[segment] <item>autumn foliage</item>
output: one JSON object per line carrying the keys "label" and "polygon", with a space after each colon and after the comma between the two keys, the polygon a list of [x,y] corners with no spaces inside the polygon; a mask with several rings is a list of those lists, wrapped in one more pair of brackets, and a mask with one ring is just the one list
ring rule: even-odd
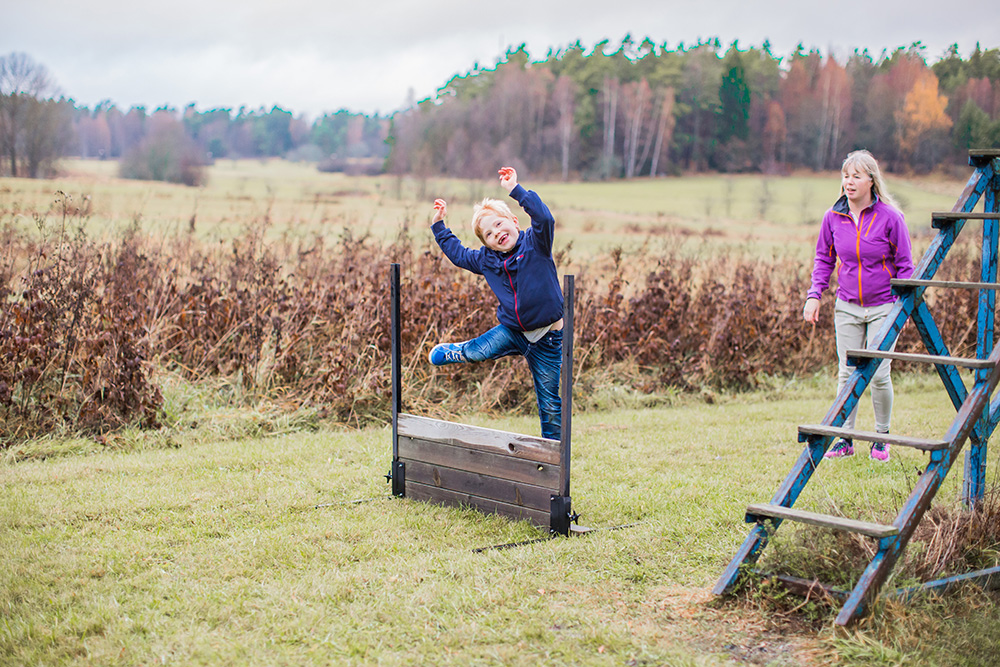
{"label": "autumn foliage", "polygon": [[[410,409],[448,414],[476,410],[530,411],[534,403],[527,366],[515,358],[487,364],[432,367],[425,357],[438,341],[467,339],[495,324],[494,299],[480,280],[455,268],[425,241],[402,235],[391,244],[344,236],[331,246],[322,241],[267,243],[257,227],[226,245],[202,243],[187,235],[157,241],[132,230],[116,241],[97,242],[72,229],[74,217],[84,213],[65,202],[60,229],[33,236],[2,229],[5,252],[0,278],[7,305],[0,314],[0,441],[9,442],[60,429],[98,434],[129,424],[155,428],[162,419],[161,371],[170,370],[198,383],[223,379],[242,388],[246,400],[310,409],[339,422],[357,425],[385,420],[389,403],[389,266],[402,264],[404,399]],[[833,326],[808,326],[800,318],[809,267],[779,259],[684,254],[668,249],[624,255],[621,250],[579,261],[564,250],[557,258],[561,271],[576,274],[576,393],[584,410],[595,387],[611,384],[641,394],[712,389],[751,389],[767,376],[814,372],[834,359]],[[976,308],[975,299],[961,291],[943,295],[935,306],[956,315],[940,326],[956,355],[974,349],[976,335],[967,330]],[[958,248],[952,252],[952,274],[968,277],[975,269]],[[919,349],[912,330],[906,329],[899,349]]]}

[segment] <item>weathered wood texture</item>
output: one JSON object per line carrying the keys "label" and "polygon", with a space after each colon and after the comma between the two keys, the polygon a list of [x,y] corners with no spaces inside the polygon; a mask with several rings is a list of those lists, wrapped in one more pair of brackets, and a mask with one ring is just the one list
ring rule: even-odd
{"label": "weathered wood texture", "polygon": [[899,531],[895,526],[878,524],[841,517],[827,515],[770,504],[753,504],[748,507],[746,515],[748,521],[756,521],[762,516],[784,519],[840,530],[857,533],[876,538],[898,535]]}
{"label": "weathered wood texture", "polygon": [[855,359],[869,358],[874,359],[886,359],[953,366],[975,369],[985,369],[992,368],[993,364],[989,359],[966,358],[916,353],[905,353],[866,349],[854,349],[846,351],[849,365]]}
{"label": "weathered wood texture", "polygon": [[815,435],[847,438],[871,442],[882,442],[888,444],[914,448],[926,451],[933,451],[945,449],[949,446],[949,441],[942,439],[930,439],[894,434],[843,428],[819,424],[817,425],[800,425],[798,429],[800,441],[806,441],[810,435]]}
{"label": "weathered wood texture", "polygon": [[406,467],[406,497],[451,505],[472,506],[482,511],[530,521],[542,527],[549,527],[551,495],[558,495],[561,477],[559,441],[511,433],[400,413],[398,420],[399,458]]}
{"label": "weathered wood texture", "polygon": [[450,422],[400,413],[398,423],[399,435],[440,442],[457,446],[511,456],[544,463],[558,464],[560,456],[560,445],[559,441]]}

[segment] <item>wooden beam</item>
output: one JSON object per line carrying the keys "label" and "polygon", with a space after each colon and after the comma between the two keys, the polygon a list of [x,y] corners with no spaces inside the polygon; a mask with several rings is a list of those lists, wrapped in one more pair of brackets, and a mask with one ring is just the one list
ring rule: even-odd
{"label": "wooden beam", "polygon": [[949,441],[942,439],[927,439],[887,433],[880,433],[872,431],[864,431],[824,425],[802,425],[798,426],[799,440],[804,442],[811,435],[815,435],[855,439],[870,442],[883,442],[888,444],[909,447],[926,451],[933,451],[945,449],[949,446]]}
{"label": "wooden beam", "polygon": [[1000,289],[1000,283],[933,280],[909,279],[891,279],[892,286],[899,287],[934,287],[964,289],[990,289],[995,290]]}
{"label": "wooden beam", "polygon": [[994,363],[988,359],[966,358],[924,354],[902,353],[868,349],[854,349],[845,351],[849,361],[852,357],[863,358],[888,359],[924,363],[930,363],[938,365],[955,366],[974,369],[988,369],[993,367]]}
{"label": "wooden beam", "polygon": [[512,456],[542,463],[560,464],[560,441],[444,421],[402,413],[398,417],[398,431],[400,435],[473,449]]}
{"label": "wooden beam", "polygon": [[770,504],[754,504],[747,507],[746,520],[752,522],[759,521],[762,516],[784,519],[839,530],[861,534],[875,538],[889,537],[898,534],[899,529],[894,526],[878,524],[841,517],[827,515]]}
{"label": "wooden beam", "polygon": [[553,490],[521,482],[515,482],[501,478],[415,461],[405,461],[407,484],[414,482],[466,495],[502,502],[506,504],[540,510],[549,510],[551,496],[555,494]]}
{"label": "wooden beam", "polygon": [[401,459],[421,461],[429,464],[448,467],[548,488],[558,493],[560,478],[560,466],[556,464],[542,463],[521,458],[437,442],[402,436],[399,445],[399,455]]}
{"label": "wooden beam", "polygon": [[411,499],[451,506],[462,507],[473,507],[483,512],[501,515],[516,519],[527,520],[536,525],[547,530],[549,525],[550,517],[549,511],[542,512],[531,508],[509,504],[436,487],[408,481],[407,486],[407,497]]}

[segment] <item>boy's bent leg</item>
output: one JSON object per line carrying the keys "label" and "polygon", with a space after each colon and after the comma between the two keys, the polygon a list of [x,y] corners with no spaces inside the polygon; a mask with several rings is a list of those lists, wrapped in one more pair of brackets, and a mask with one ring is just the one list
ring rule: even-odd
{"label": "boy's bent leg", "polygon": [[475,362],[495,359],[514,354],[524,354],[527,348],[527,343],[522,334],[503,325],[498,325],[478,336],[461,344],[465,360]]}
{"label": "boy's bent leg", "polygon": [[561,398],[559,389],[561,372],[563,331],[548,332],[542,339],[530,345],[525,355],[532,374],[540,418],[542,437],[558,440],[561,436]]}
{"label": "boy's bent leg", "polygon": [[459,343],[443,343],[434,347],[429,356],[429,361],[435,365],[442,365],[467,362],[483,361],[522,352],[517,340],[517,333],[502,325],[498,325],[476,338]]}

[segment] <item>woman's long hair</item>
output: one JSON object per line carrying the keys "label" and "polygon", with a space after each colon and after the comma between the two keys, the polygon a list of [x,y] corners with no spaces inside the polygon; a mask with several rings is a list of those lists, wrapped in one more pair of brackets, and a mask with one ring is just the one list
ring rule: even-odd
{"label": "woman's long hair", "polygon": [[869,151],[862,149],[849,153],[842,164],[842,173],[852,166],[872,177],[872,195],[895,208],[900,207],[888,191],[881,173],[878,163]]}

